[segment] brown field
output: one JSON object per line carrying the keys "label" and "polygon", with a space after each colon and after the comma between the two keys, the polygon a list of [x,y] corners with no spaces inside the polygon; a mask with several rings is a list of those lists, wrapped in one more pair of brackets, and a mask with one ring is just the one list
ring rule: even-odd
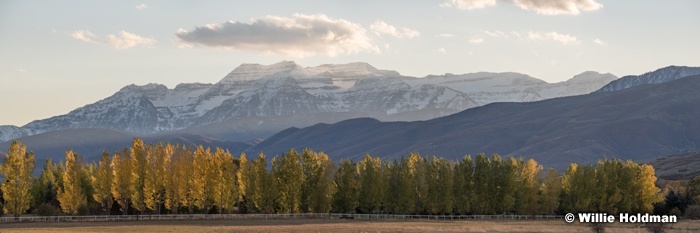
{"label": "brown field", "polygon": [[[21,232],[134,232],[138,233],[159,232],[331,232],[335,233],[350,232],[471,232],[591,232],[588,225],[576,223],[568,224],[560,220],[544,221],[535,220],[513,221],[433,221],[363,220],[296,219],[298,220],[199,220],[177,221],[133,221],[111,222],[69,222],[47,223],[6,223],[0,224],[0,233]],[[608,226],[607,232],[647,232],[641,224],[613,223]],[[673,224],[668,232],[700,232],[700,221],[684,221]]]}

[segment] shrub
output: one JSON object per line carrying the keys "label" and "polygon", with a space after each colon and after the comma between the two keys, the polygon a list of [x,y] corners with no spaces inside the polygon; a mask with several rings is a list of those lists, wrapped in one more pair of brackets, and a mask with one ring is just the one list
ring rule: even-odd
{"label": "shrub", "polygon": [[39,216],[56,216],[61,215],[61,211],[56,207],[48,203],[43,203],[39,205],[36,210],[36,214]]}
{"label": "shrub", "polygon": [[605,223],[597,222],[593,223],[590,223],[590,227],[593,232],[596,233],[604,233],[605,231],[606,226]]}
{"label": "shrub", "polygon": [[667,229],[667,225],[663,223],[646,223],[645,226],[648,232],[653,233],[665,233]]}
{"label": "shrub", "polygon": [[83,215],[88,215],[90,214],[90,210],[88,206],[84,204],[78,207],[78,214],[76,215],[85,216]]}
{"label": "shrub", "polygon": [[687,208],[685,214],[685,218],[697,220],[700,219],[700,205],[696,204],[697,205],[693,205]]}
{"label": "shrub", "polygon": [[674,207],[676,208],[671,209],[669,212],[670,215],[674,215],[678,217],[682,216],[682,213],[678,207]]}

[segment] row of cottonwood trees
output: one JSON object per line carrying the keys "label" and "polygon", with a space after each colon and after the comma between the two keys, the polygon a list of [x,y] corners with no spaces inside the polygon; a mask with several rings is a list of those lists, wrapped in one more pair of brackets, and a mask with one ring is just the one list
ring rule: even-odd
{"label": "row of cottonwood trees", "polygon": [[168,213],[272,213],[324,212],[418,214],[547,214],[596,211],[611,213],[626,212],[652,212],[653,204],[661,200],[658,188],[654,185],[656,178],[652,166],[617,160],[602,160],[596,166],[571,164],[563,175],[552,169],[545,171],[536,161],[481,154],[458,161],[412,154],[399,160],[385,161],[367,154],[359,161],[342,160],[337,166],[323,153],[305,149],[300,154],[295,150],[273,157],[270,164],[262,152],[252,161],[243,153],[237,158],[223,149],[194,148],[161,143],[146,145],[137,137],[130,148],[111,154],[105,152],[97,163],[85,163],[71,149],[66,152],[64,162],[55,163],[48,159],[39,177],[31,176],[35,166],[34,156],[19,142],[12,143],[0,171],[5,179],[1,184],[3,212],[17,216],[31,210],[40,211],[44,208],[59,208],[65,214],[71,215],[93,213],[153,214]]}

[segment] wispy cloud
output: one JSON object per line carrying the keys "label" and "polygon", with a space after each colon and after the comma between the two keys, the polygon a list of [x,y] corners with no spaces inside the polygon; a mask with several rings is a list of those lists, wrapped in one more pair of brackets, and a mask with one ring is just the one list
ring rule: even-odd
{"label": "wispy cloud", "polygon": [[564,44],[577,43],[579,42],[577,38],[573,36],[566,34],[561,34],[557,32],[535,32],[532,31],[528,32],[528,38],[532,40],[539,41],[553,41],[558,42]]}
{"label": "wispy cloud", "polygon": [[251,23],[229,21],[224,23],[200,26],[190,31],[179,29],[176,33],[177,38],[183,43],[211,47],[218,47],[239,50],[252,50],[301,57],[321,54],[332,55],[362,52],[380,52],[368,34],[366,29],[360,25],[341,19],[334,19],[322,14],[314,15],[294,14],[293,17],[268,16],[260,19],[253,19]]}
{"label": "wispy cloud", "polygon": [[86,42],[93,43],[98,43],[100,42],[97,36],[96,36],[88,30],[77,30],[79,31],[75,31],[70,34],[73,38]]}
{"label": "wispy cloud", "polygon": [[121,31],[119,35],[108,35],[107,43],[113,46],[118,49],[123,49],[130,48],[138,46],[147,47],[152,47],[156,42],[156,40],[152,38],[147,38],[125,31]]}
{"label": "wispy cloud", "polygon": [[484,39],[480,37],[473,37],[469,39],[468,42],[472,44],[479,44],[484,42]]}
{"label": "wispy cloud", "polygon": [[452,34],[447,33],[444,33],[436,35],[436,37],[441,38],[451,38],[455,36]]}
{"label": "wispy cloud", "polygon": [[581,11],[595,11],[603,8],[603,5],[599,3],[595,0],[513,0],[514,4],[522,9],[527,10],[535,10],[538,14],[549,15],[560,15],[564,14],[573,15],[577,15],[581,13]]}
{"label": "wispy cloud", "polygon": [[498,0],[448,0],[439,5],[443,7],[452,7],[465,10],[472,10],[495,6],[497,2],[512,4],[524,10],[530,10],[534,11],[538,14],[547,15],[578,15],[583,11],[595,11],[603,8],[603,5],[595,0]]}
{"label": "wispy cloud", "polygon": [[604,46],[608,44],[606,43],[600,39],[599,38],[595,38],[597,39],[593,40],[593,42],[599,45],[603,45]]}
{"label": "wispy cloud", "polygon": [[137,35],[126,31],[122,31],[117,35],[108,35],[106,40],[100,40],[98,36],[95,35],[88,30],[79,30],[71,33],[71,36],[76,39],[86,42],[98,44],[102,43],[111,45],[115,48],[120,49],[125,49],[134,47],[138,46],[145,47],[153,47],[157,41],[153,38],[148,38]]}
{"label": "wispy cloud", "polygon": [[142,3],[135,6],[135,8],[139,10],[144,10],[148,8],[149,7],[145,4]]}
{"label": "wispy cloud", "polygon": [[454,7],[460,9],[468,10],[479,9],[487,7],[493,6],[496,4],[496,0],[449,0],[439,5],[445,7]]}
{"label": "wispy cloud", "polygon": [[17,70],[17,71],[21,73],[25,73],[28,71],[26,69],[22,68],[21,68]]}
{"label": "wispy cloud", "polygon": [[507,34],[499,30],[493,31],[484,30],[483,33],[489,36],[499,38],[507,38],[508,36]]}
{"label": "wispy cloud", "polygon": [[445,48],[440,48],[436,50],[439,51],[437,52],[444,54],[448,53],[447,52]]}
{"label": "wispy cloud", "polygon": [[382,34],[392,36],[398,38],[412,38],[417,37],[421,34],[417,31],[412,29],[406,28],[405,27],[400,30],[393,26],[386,23],[382,21],[378,21],[370,25],[370,29],[376,33],[378,34]]}

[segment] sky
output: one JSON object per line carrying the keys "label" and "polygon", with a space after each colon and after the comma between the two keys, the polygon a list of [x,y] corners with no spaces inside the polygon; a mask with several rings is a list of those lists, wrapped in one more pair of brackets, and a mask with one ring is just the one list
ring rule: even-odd
{"label": "sky", "polygon": [[671,65],[700,66],[700,0],[427,0],[255,1],[72,1],[0,0],[0,125],[23,125],[31,121],[67,113],[76,108],[104,99],[128,84],[161,83],[171,88],[180,83],[215,83],[241,63],[271,64],[290,59],[303,67],[364,61],[380,69],[395,70],[406,76],[422,77],[430,74],[488,72],[519,72],[550,82],[564,81],[585,71],[596,71],[620,76],[640,74]]}

